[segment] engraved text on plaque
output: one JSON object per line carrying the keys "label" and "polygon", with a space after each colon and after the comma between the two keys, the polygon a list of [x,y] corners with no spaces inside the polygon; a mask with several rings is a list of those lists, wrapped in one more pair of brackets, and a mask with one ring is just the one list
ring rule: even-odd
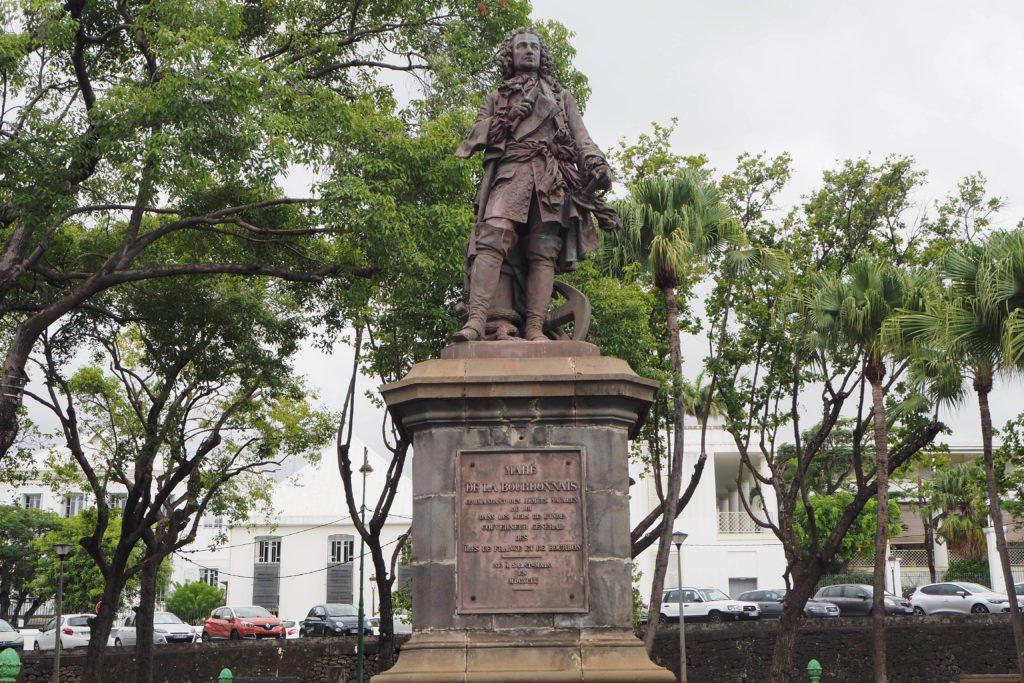
{"label": "engraved text on plaque", "polygon": [[582,454],[578,449],[561,450],[485,451],[463,451],[459,453],[459,531],[458,566],[459,612],[585,612],[587,608],[586,577],[587,563],[584,512],[584,479]]}

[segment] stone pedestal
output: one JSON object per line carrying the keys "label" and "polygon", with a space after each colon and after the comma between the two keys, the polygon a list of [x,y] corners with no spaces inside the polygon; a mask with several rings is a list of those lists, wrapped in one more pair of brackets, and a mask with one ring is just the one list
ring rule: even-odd
{"label": "stone pedestal", "polygon": [[373,678],[374,683],[425,682],[674,681],[672,673],[653,664],[632,631],[627,440],[643,418],[658,384],[635,375],[624,361],[600,356],[595,346],[581,342],[508,342],[463,343],[446,348],[441,358],[417,364],[404,379],[381,389],[396,423],[413,439],[413,633],[394,668]]}

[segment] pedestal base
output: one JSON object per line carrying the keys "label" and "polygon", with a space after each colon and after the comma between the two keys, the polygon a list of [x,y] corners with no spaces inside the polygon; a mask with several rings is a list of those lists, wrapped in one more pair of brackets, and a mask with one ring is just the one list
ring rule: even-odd
{"label": "pedestal base", "polygon": [[623,360],[600,356],[595,346],[576,341],[458,343],[443,350],[441,358],[416,364],[405,378],[380,390],[398,427],[413,441],[413,636],[404,647],[394,668],[373,678],[374,683],[500,683],[674,681],[672,673],[653,664],[633,632],[629,508],[628,441],[654,397],[659,383],[637,376]]}
{"label": "pedestal base", "polygon": [[398,662],[393,668],[372,678],[372,683],[557,683],[583,682],[622,683],[626,681],[641,683],[671,683],[676,680],[673,673],[654,664],[647,656],[642,643],[630,631],[610,633],[577,635],[554,633],[544,636],[534,633],[521,635],[471,632],[415,633],[402,649]]}

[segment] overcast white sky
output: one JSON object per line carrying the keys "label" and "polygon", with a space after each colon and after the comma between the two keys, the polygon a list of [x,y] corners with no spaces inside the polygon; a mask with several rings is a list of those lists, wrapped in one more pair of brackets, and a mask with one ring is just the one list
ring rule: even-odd
{"label": "overcast white sky", "polygon": [[[649,130],[651,122],[680,118],[673,144],[678,153],[706,153],[717,170],[729,170],[740,152],[791,153],[795,174],[781,202],[788,207],[817,186],[822,172],[840,160],[870,154],[877,160],[891,153],[913,155],[929,174],[929,185],[917,198],[923,210],[952,189],[960,177],[980,170],[988,177],[990,190],[1009,200],[1002,219],[1010,227],[1024,216],[1021,167],[1024,151],[1024,1],[907,0],[830,2],[819,0],[713,0],[676,2],[648,0],[534,0],[535,18],[558,20],[575,33],[576,65],[589,77],[593,92],[584,118],[594,139],[605,148]],[[327,359],[311,350],[297,364],[319,390],[326,405],[339,409],[348,372],[345,353]],[[998,389],[992,403],[997,427],[1024,409],[1024,390],[1019,383]],[[972,402],[946,419],[957,428],[951,442],[978,443],[977,408]],[[380,414],[363,402],[356,432],[372,447],[380,448]],[[695,372],[704,347],[691,341],[686,345],[690,369]]]}
{"label": "overcast white sky", "polygon": [[[673,145],[680,154],[706,153],[717,170],[729,170],[741,152],[791,153],[795,174],[782,203],[786,207],[817,187],[823,171],[840,160],[869,154],[877,160],[891,153],[913,155],[929,174],[928,185],[917,197],[923,211],[953,188],[961,177],[981,170],[988,178],[990,190],[1009,200],[1002,219],[1010,227],[1024,215],[1020,165],[1024,159],[1024,2],[921,0],[823,2],[819,0],[714,0],[675,2],[648,0],[534,0],[535,18],[558,20],[575,33],[576,66],[588,76],[593,91],[584,117],[594,139],[605,148],[648,131],[652,122],[680,118]],[[951,443],[980,443],[975,402],[944,418],[956,427]],[[999,389],[993,401],[994,425],[1001,425],[1024,408],[1020,383]],[[328,397],[341,395],[332,377],[344,378],[340,362],[325,374],[323,360],[309,357],[303,363]],[[379,417],[367,413],[359,428],[368,443],[379,444]],[[691,340],[687,347],[690,368],[695,372],[704,348]]]}

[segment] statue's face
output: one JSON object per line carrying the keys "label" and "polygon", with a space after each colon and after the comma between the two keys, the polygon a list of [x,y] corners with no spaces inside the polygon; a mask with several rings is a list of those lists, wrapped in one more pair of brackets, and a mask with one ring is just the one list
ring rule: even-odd
{"label": "statue's face", "polygon": [[536,35],[529,33],[524,33],[515,35],[513,46],[513,65],[517,73],[526,72],[535,72],[539,69],[541,56],[540,40]]}

